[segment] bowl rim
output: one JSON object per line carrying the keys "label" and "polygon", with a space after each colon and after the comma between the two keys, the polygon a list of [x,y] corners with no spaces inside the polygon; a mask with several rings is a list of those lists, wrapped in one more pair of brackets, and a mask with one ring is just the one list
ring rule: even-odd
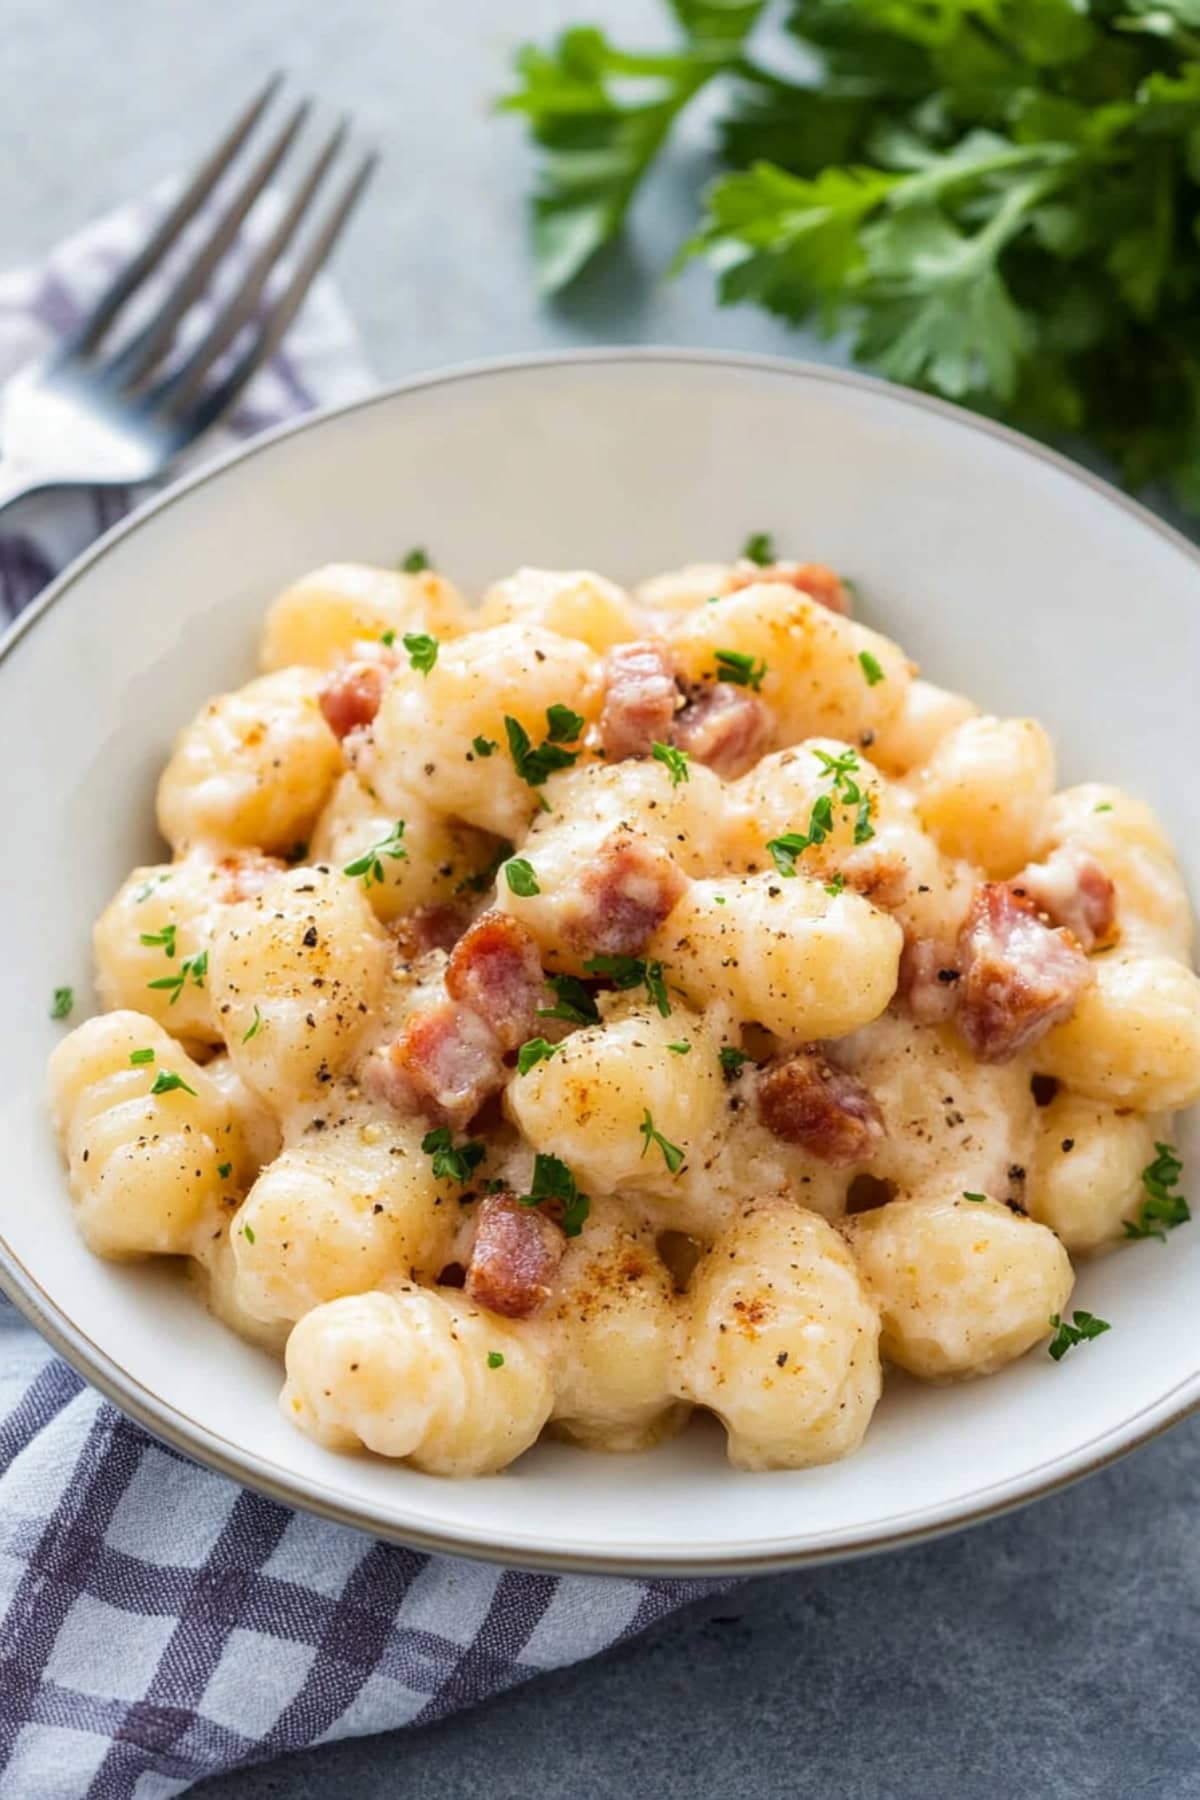
{"label": "bowl rim", "polygon": [[[0,1234],[0,1291],[86,1381],[156,1438],[188,1457],[282,1504],[324,1516],[336,1524],[425,1550],[534,1569],[612,1576],[714,1576],[763,1573],[895,1550],[994,1518],[1097,1472],[1200,1409],[1200,1368],[1129,1418],[1007,1480],[939,1505],[844,1535],[835,1529],[805,1543],[794,1532],[740,1547],[722,1538],[674,1558],[663,1545],[633,1543],[620,1549],[548,1550],[507,1530],[497,1537],[463,1526],[436,1529],[370,1502],[350,1503],[335,1489],[270,1462],[163,1401],[100,1346],[53,1300]],[[225,471],[270,449],[279,441],[411,393],[531,370],[623,364],[739,370],[820,383],[903,404],[998,441],[1050,467],[1117,508],[1187,557],[1200,573],[1200,548],[1138,501],[1066,456],[1009,427],[954,404],[860,372],[786,356],[650,344],[526,352],[464,361],[377,386],[356,399],[310,410],[235,446],[145,501],[77,557],[0,637],[1,665],[39,620],[121,541]]]}

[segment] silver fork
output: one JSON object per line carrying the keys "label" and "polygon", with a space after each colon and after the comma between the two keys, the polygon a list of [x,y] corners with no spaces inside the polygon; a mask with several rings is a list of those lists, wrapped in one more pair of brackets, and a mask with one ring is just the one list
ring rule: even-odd
{"label": "silver fork", "polygon": [[[51,354],[16,373],[0,394],[0,510],[23,495],[44,487],[140,484],[160,474],[186,446],[219,419],[279,344],[373,173],[376,154],[362,156],[324,214],[279,292],[260,308],[270,277],[310,209],[345,139],[345,124],[333,131],[308,167],[293,198],[194,347],[172,364],[179,326],[221,263],[245,218],[283,160],[309,113],[309,101],[297,104],[220,212],[199,249],[173,282],[156,311],[129,339],[106,352],[105,345],[125,309],[199,211],[257,125],[280,84],[275,75],[210,152],[143,247],[115,277],[82,323]],[[219,362],[244,334],[247,340],[215,374]]]}

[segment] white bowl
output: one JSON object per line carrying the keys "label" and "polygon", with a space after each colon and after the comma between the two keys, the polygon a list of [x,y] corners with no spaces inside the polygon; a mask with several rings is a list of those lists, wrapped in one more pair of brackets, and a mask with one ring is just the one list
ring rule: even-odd
{"label": "white bowl", "polygon": [[[518,565],[593,566],[620,579],[735,552],[751,529],[773,530],[783,553],[822,558],[857,579],[866,618],[900,640],[934,677],[999,712],[1040,716],[1057,739],[1061,779],[1111,778],[1154,803],[1194,877],[1200,860],[1199,556],[1184,540],[1071,464],[965,413],[862,378],[783,361],[668,351],[617,351],[517,360],[425,378],[276,433],[164,495],[73,566],[7,640],[0,665],[0,765],[8,769],[8,871],[0,903],[9,1026],[0,1042],[0,1278],[13,1299],[82,1373],[149,1429],[191,1455],[283,1500],[408,1543],[535,1565],[611,1572],[757,1570],[882,1548],[982,1518],[1095,1469],[1200,1405],[1200,1224],[1085,1265],[1074,1300],[1111,1320],[1112,1331],[1056,1365],[1039,1350],[995,1378],[950,1389],[891,1383],[861,1453],[809,1472],[747,1476],[728,1467],[719,1434],[696,1423],[682,1439],[645,1455],[609,1458],[546,1442],[500,1478],[450,1484],[377,1459],[327,1454],[278,1415],[278,1367],[207,1317],[168,1267],[102,1264],[77,1239],[44,1104],[44,1058],[64,1029],[47,1018],[51,989],[66,982],[90,996],[90,922],[131,865],[154,854],[153,784],[174,731],[210,693],[248,678],[263,603],[292,576],[329,559],[389,562],[421,542],[470,590]],[[1184,1152],[1200,1153],[1200,1132],[1191,1120],[1179,1132]]]}

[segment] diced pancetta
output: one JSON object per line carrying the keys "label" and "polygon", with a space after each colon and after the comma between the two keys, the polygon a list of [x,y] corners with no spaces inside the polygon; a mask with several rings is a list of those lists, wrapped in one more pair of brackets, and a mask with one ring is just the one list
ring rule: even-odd
{"label": "diced pancetta", "polygon": [[451,950],[467,929],[471,921],[471,909],[463,903],[450,901],[428,905],[392,922],[389,927],[401,956],[412,960],[433,950]]}
{"label": "diced pancetta", "polygon": [[759,1114],[764,1124],[777,1137],[834,1166],[844,1167],[868,1161],[886,1132],[882,1111],[868,1088],[858,1078],[834,1064],[815,1047],[810,1047],[767,1066],[758,1079],[756,1093]]}
{"label": "diced pancetta", "polygon": [[499,1043],[487,1023],[472,1009],[448,999],[412,1014],[386,1054],[392,1067],[385,1075],[377,1076],[372,1084],[379,1091],[391,1080],[390,1103],[401,1111],[419,1111],[436,1123],[445,1123],[457,1129],[466,1125],[487,1098],[503,1086],[506,1074]]}
{"label": "diced pancetta", "polygon": [[1037,911],[1046,915],[1053,924],[1069,929],[1086,952],[1112,936],[1116,913],[1116,891],[1114,882],[1092,854],[1080,847],[1066,844],[1053,851],[1045,861],[1028,865],[1010,884],[1016,897],[1029,899]]}
{"label": "diced pancetta", "polygon": [[634,756],[649,756],[655,742],[669,742],[671,722],[681,700],[669,651],[661,641],[646,639],[618,645],[607,654],[604,665],[605,697],[599,727],[601,743],[608,761],[620,761]]}
{"label": "diced pancetta", "polygon": [[504,1051],[513,1050],[531,1035],[546,987],[537,942],[521,922],[506,913],[490,910],[482,914],[455,942],[445,973],[445,987],[451,998],[471,1008],[488,1026]]}
{"label": "diced pancetta", "polygon": [[896,996],[906,1005],[911,1016],[920,1024],[931,1025],[947,1022],[957,1008],[961,974],[956,961],[956,951],[934,938],[906,938],[901,952]]}
{"label": "diced pancetta", "polygon": [[700,690],[675,717],[670,742],[725,779],[734,779],[750,770],[771,744],[774,722],[768,706],[756,695],[729,683],[715,683]]}
{"label": "diced pancetta", "polygon": [[1069,1017],[1093,976],[1087,958],[1071,936],[1044,923],[1029,899],[1018,897],[1007,883],[986,883],[978,889],[959,939],[958,958],[960,969],[958,1026],[977,1059],[988,1064],[1006,1061],[1042,1038],[1048,1031]]}
{"label": "diced pancetta", "polygon": [[332,731],[341,740],[355,730],[370,724],[379,710],[389,671],[379,659],[356,659],[341,663],[331,671],[322,685],[318,695],[320,708]]}
{"label": "diced pancetta", "polygon": [[594,955],[637,955],[684,894],[688,882],[667,851],[642,834],[619,827],[584,865],[562,905],[562,931],[573,946]]}
{"label": "diced pancetta", "polygon": [[825,608],[840,615],[848,615],[850,611],[850,594],[846,586],[832,569],[821,563],[778,562],[764,566],[745,561],[739,563],[725,583],[725,593],[731,593],[761,583],[787,584],[803,591]]}
{"label": "diced pancetta", "polygon": [[487,1196],[479,1203],[477,1228],[464,1282],[467,1294],[475,1303],[509,1318],[529,1317],[551,1292],[551,1284],[566,1245],[562,1229],[538,1207],[524,1206],[512,1193]]}

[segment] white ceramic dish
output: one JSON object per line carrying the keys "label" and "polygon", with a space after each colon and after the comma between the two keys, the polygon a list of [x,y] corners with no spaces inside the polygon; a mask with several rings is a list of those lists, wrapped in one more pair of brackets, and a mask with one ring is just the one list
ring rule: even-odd
{"label": "white ceramic dish", "polygon": [[[987,1516],[1096,1468],[1200,1405],[1200,1224],[1086,1266],[1074,1299],[1112,1321],[1111,1333],[1057,1366],[1037,1351],[996,1378],[948,1390],[893,1383],[859,1455],[825,1469],[763,1476],[730,1470],[717,1433],[700,1427],[646,1456],[606,1458],[546,1443],[501,1477],[453,1485],[374,1459],[328,1455],[292,1429],[276,1411],[277,1367],[205,1316],[169,1269],[101,1264],[76,1237],[44,1107],[44,1057],[62,1029],[46,1016],[52,987],[67,981],[89,996],[89,924],[132,863],[151,854],[153,783],[174,730],[209,693],[247,678],[263,602],[293,575],[329,559],[391,562],[414,541],[429,545],[468,589],[521,563],[597,567],[619,578],[734,551],[751,529],[774,530],[784,553],[826,559],[860,582],[865,617],[899,639],[934,676],[997,711],[1040,715],[1059,744],[1062,779],[1112,778],[1154,802],[1181,850],[1194,893],[1200,889],[1200,726],[1193,695],[1200,658],[1200,556],[1150,516],[1064,461],[958,411],[864,379],[785,362],[649,350],[521,360],[429,377],[276,433],[158,499],[72,568],[7,641],[0,656],[0,766],[7,768],[7,868],[0,904],[8,1024],[0,1042],[0,1279],[15,1301],[85,1375],[148,1428],[197,1458],[284,1500],[409,1543],[536,1565],[614,1572],[756,1570],[880,1549]],[[1179,1133],[1185,1154],[1200,1155],[1200,1128],[1188,1121]]]}

